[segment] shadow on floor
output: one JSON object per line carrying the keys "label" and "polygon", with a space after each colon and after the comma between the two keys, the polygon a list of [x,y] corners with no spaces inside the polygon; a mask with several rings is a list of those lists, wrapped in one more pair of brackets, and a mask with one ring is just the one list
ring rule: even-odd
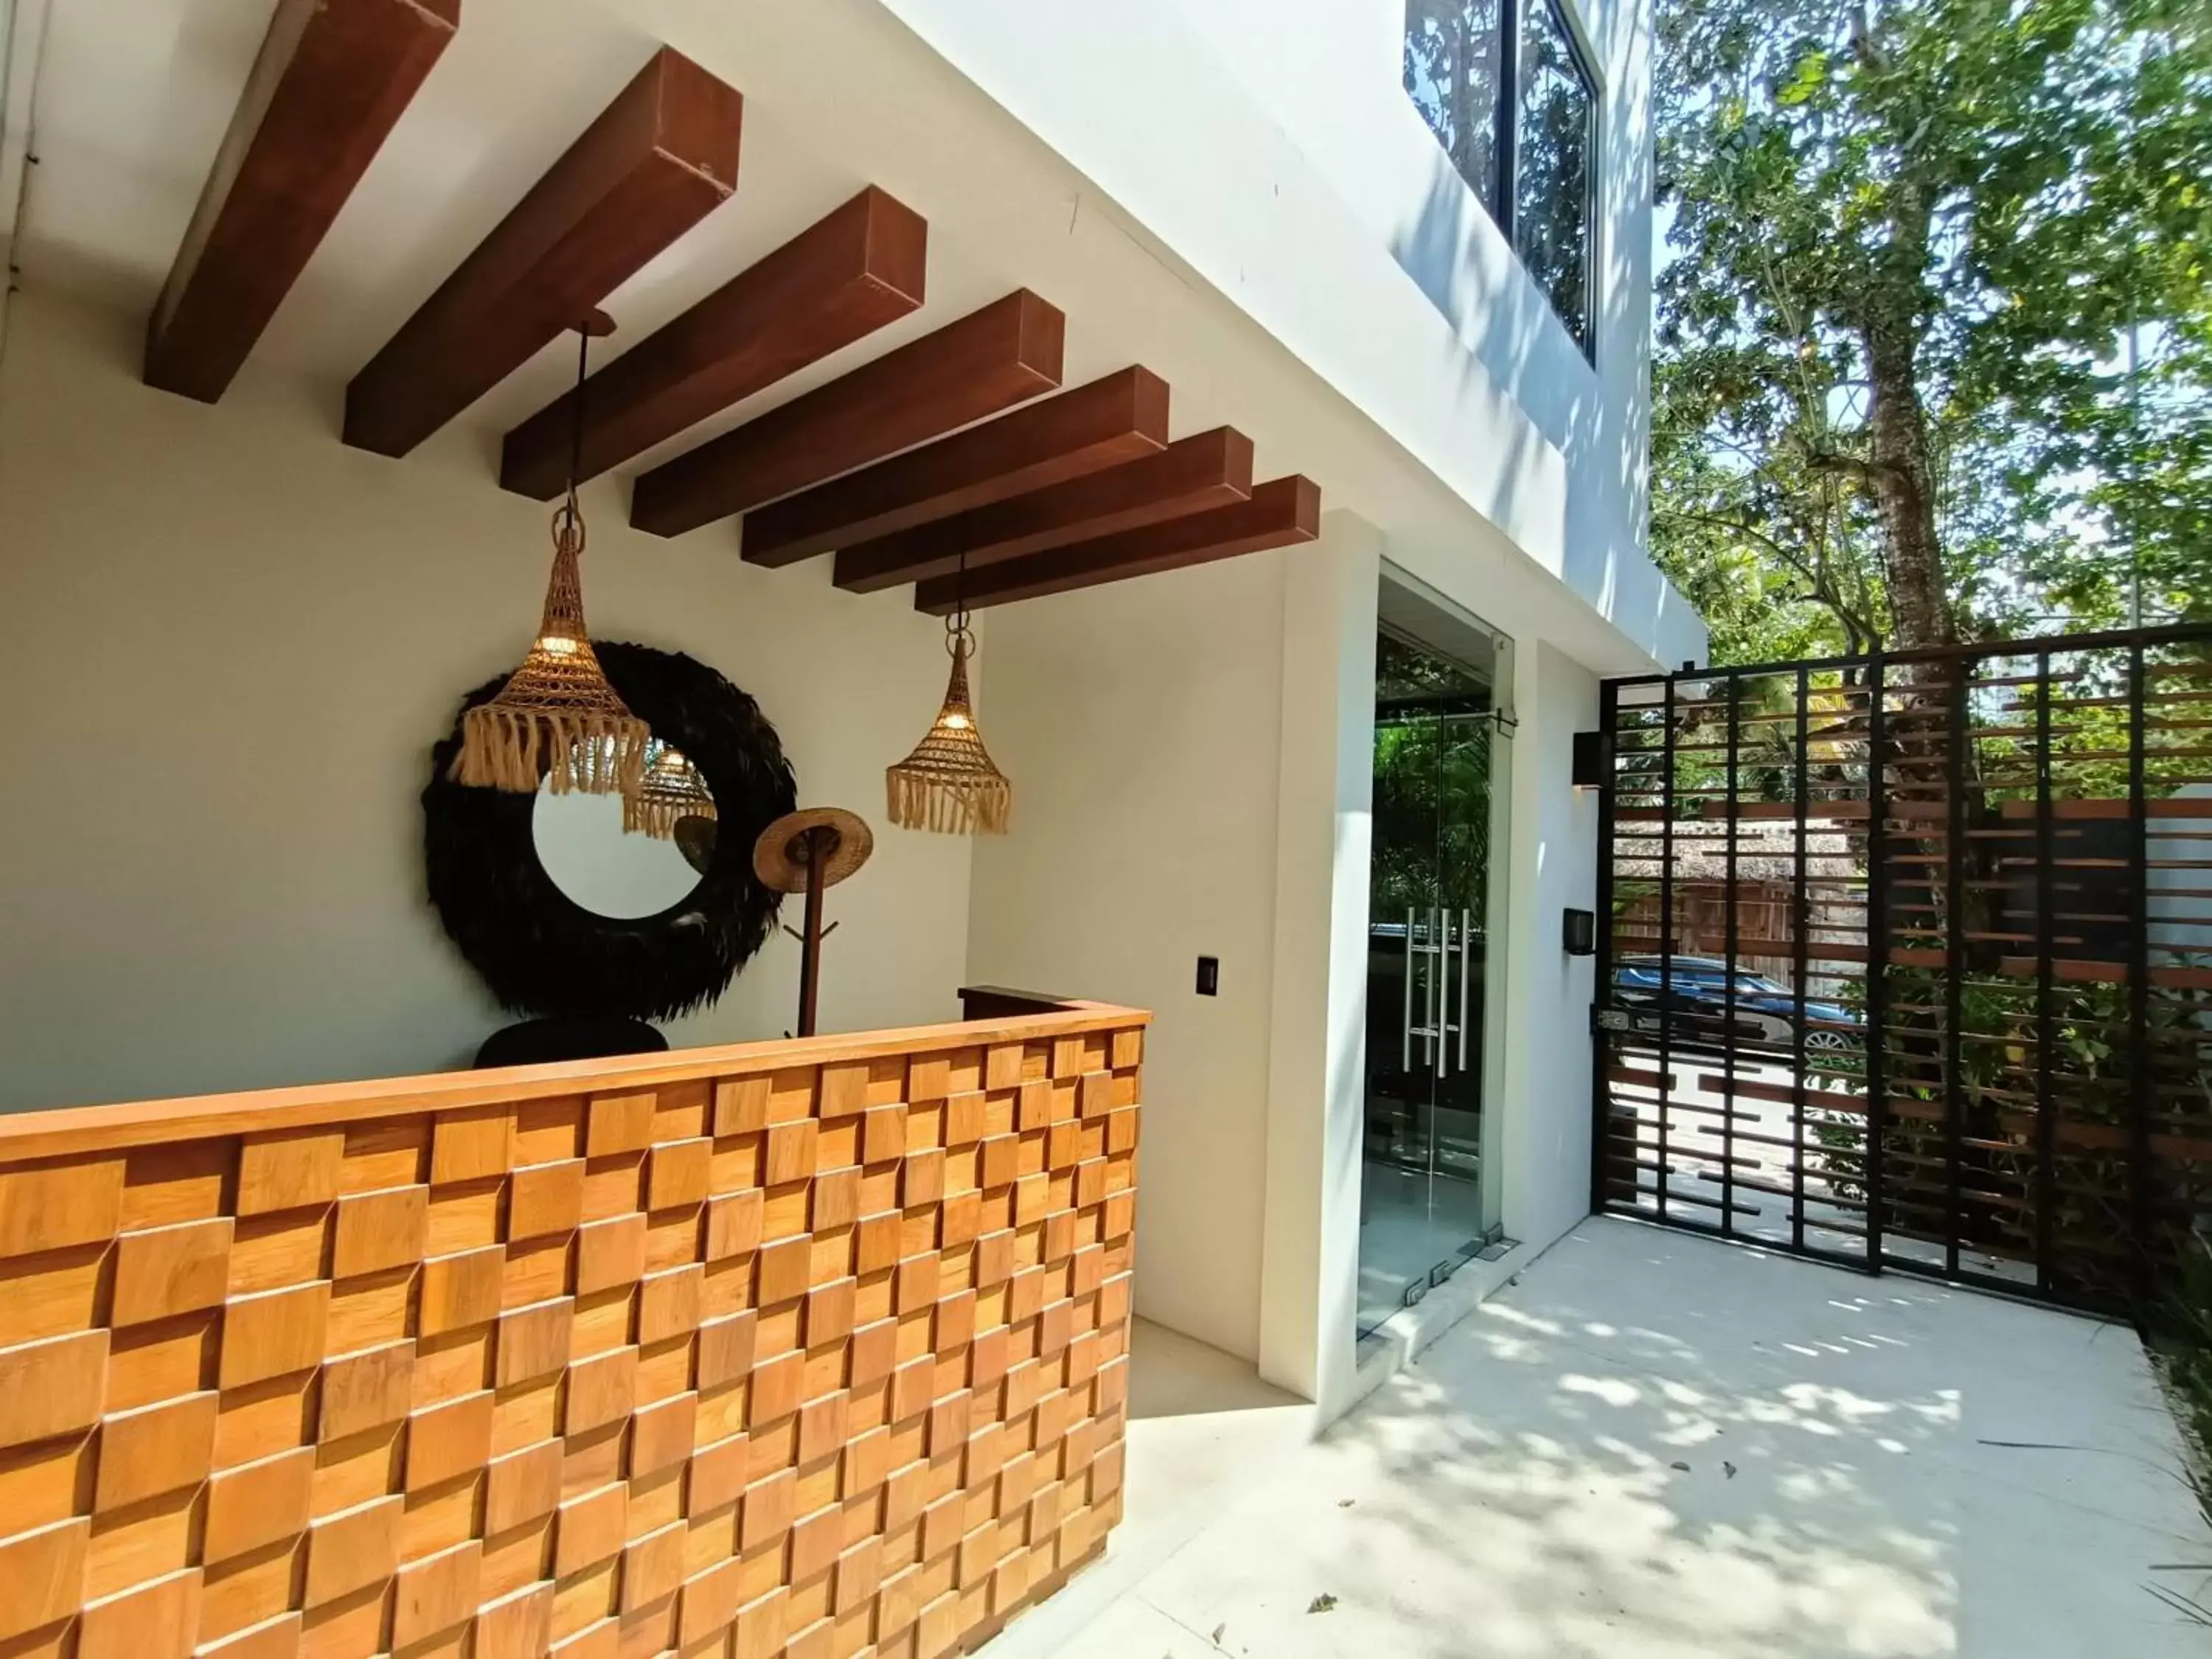
{"label": "shadow on floor", "polygon": [[1182,1334],[1139,1318],[1133,1326],[1129,1413],[1133,1423],[1154,1419],[1292,1407],[1302,1404],[1296,1396],[1261,1381],[1250,1363]]}
{"label": "shadow on floor", "polygon": [[2207,1635],[2160,1603],[2149,1585],[2212,1600],[2212,1547],[2182,1478],[2179,1441],[2134,1336],[2125,1329],[1909,1280],[1873,1279],[1617,1221],[1587,1222],[1315,1444],[1275,1453],[1278,1467],[1140,1577],[1059,1651],[1073,1659],[1191,1659],[1205,1655],[1665,1659],[1904,1659],[1957,1655],[1974,1659],[2202,1658]]}

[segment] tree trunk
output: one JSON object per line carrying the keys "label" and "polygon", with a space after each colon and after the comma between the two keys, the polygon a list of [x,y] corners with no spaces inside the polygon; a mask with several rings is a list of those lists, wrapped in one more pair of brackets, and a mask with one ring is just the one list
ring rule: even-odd
{"label": "tree trunk", "polygon": [[[1886,570],[1896,648],[1955,645],[1959,637],[1949,601],[1936,513],[1935,474],[1929,426],[1917,378],[1918,349],[1937,306],[1927,279],[1931,221],[1929,197],[1908,172],[1891,187],[1887,243],[1876,255],[1858,322],[1870,380],[1866,483],[1882,520],[1888,554]],[[1880,69],[1869,46],[1862,44],[1870,63]]]}
{"label": "tree trunk", "polygon": [[1867,483],[1882,520],[1887,547],[1887,575],[1895,636],[1889,643],[1905,648],[1957,643],[1958,633],[1946,587],[1926,425],[1915,376],[1917,341],[1908,334],[1875,323],[1863,336],[1869,356],[1872,397],[1868,426],[1869,468]]}
{"label": "tree trunk", "polygon": [[[1963,657],[1894,663],[1887,678],[1905,696],[1889,708],[1882,757],[1888,799],[1887,914],[1869,914],[1869,947],[1889,976],[1887,1048],[1898,1094],[1917,1096],[1945,1111],[1943,1132],[1907,1121],[1885,1129],[1900,1152],[1933,1160],[1955,1155],[1970,1185],[1984,1171],[1972,1144],[1998,1133],[1952,1070],[1965,1056],[1948,1038],[1944,991],[1948,970],[1890,965],[1891,950],[1941,948],[1956,962],[1970,965],[1984,953],[1992,925],[1987,842],[1953,838],[1954,823],[1980,824],[1988,812],[1972,740],[1951,752],[1977,663]],[[1922,321],[1909,313],[1872,316],[1862,330],[1871,386],[1865,483],[1882,521],[1893,649],[1959,644],[1936,520],[1934,459],[1916,374]],[[1917,283],[1926,225],[1905,198],[1891,253]],[[1979,1237],[1989,1218],[1970,1210],[1957,1218],[1962,1234]],[[1887,1226],[1913,1225],[1909,1211],[1882,1217]],[[1960,876],[1954,914],[1951,877]],[[1960,1121],[1949,1119],[1956,1098]]]}

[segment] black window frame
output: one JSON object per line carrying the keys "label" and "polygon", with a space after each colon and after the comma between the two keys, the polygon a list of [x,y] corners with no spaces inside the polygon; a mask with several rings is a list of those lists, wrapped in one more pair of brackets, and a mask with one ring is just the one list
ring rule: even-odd
{"label": "black window frame", "polygon": [[[1576,331],[1558,312],[1523,259],[1516,239],[1517,207],[1515,189],[1520,134],[1521,52],[1524,9],[1542,7],[1566,44],[1569,58],[1588,95],[1587,165],[1583,191],[1586,231],[1583,251],[1583,327],[1577,346],[1595,368],[1599,305],[1597,277],[1599,225],[1598,201],[1605,90],[1574,15],[1560,0],[1498,0],[1498,90],[1492,116],[1492,159],[1487,192],[1474,180],[1461,175],[1493,222],[1526,276],[1545,293],[1546,305],[1573,340]],[[1401,21],[1401,62],[1413,22],[1410,5]],[[1450,161],[1450,155],[1431,125],[1431,135]],[[1404,86],[1401,69],[1401,89],[1413,102],[1412,89]]]}

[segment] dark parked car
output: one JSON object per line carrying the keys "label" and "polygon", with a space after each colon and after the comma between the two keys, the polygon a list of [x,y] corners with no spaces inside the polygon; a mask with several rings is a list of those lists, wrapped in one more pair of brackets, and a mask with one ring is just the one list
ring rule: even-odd
{"label": "dark parked car", "polygon": [[[1711,957],[1641,956],[1620,958],[1614,969],[1615,1002],[1630,1013],[1635,1030],[1657,1034],[1662,1006],[1670,1011],[1668,1036],[1718,1043],[1732,1035],[1735,1042],[1790,1050],[1796,1042],[1798,1004],[1795,992],[1765,975],[1736,969],[1731,1001],[1727,963]],[[1860,1014],[1832,1000],[1808,996],[1804,1004],[1804,1045],[1809,1057],[1831,1058],[1860,1046]]]}

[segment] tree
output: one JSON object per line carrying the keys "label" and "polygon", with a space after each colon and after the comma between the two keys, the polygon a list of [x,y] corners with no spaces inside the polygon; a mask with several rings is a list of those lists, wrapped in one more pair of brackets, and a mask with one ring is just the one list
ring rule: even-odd
{"label": "tree", "polygon": [[1946,642],[2021,630],[2056,612],[2088,623],[2121,620],[2138,557],[2154,611],[2212,615],[2212,21],[2183,0],[1916,0],[1872,6],[1828,0],[1667,0],[1662,8],[1660,161],[1672,252],[1660,279],[1655,399],[1654,549],[1713,623],[1717,660]]}

